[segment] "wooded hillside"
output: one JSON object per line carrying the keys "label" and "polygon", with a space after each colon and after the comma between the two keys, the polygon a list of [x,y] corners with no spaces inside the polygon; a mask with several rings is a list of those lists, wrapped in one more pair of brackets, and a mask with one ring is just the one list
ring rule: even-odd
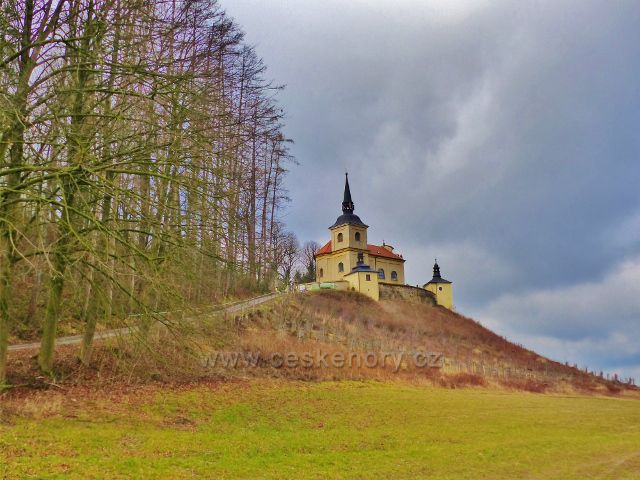
{"label": "wooded hillside", "polygon": [[290,157],[282,127],[283,112],[273,98],[279,89],[265,77],[265,66],[252,47],[245,44],[240,29],[213,0],[9,0],[1,3],[0,20],[0,385],[5,377],[8,337],[26,331],[42,335],[39,365],[44,372],[52,371],[55,331],[61,318],[74,317],[85,326],[82,359],[87,363],[97,322],[136,313],[153,313],[186,301],[195,304],[210,303],[239,289],[271,288],[290,238],[277,219],[285,196],[282,183]]}

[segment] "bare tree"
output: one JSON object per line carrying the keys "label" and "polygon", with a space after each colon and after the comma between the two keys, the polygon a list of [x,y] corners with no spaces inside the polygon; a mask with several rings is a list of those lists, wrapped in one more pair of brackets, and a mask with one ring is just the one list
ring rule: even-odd
{"label": "bare tree", "polygon": [[284,285],[288,286],[292,282],[295,267],[298,261],[300,250],[299,243],[294,233],[286,232],[279,237],[279,240],[276,246],[276,256],[278,268],[278,272],[281,280]]}
{"label": "bare tree", "polygon": [[300,259],[303,269],[303,273],[301,277],[301,282],[313,282],[316,278],[316,271],[315,254],[320,249],[320,245],[315,241],[307,241],[302,246],[300,254]]}
{"label": "bare tree", "polygon": [[[60,322],[80,318],[85,323],[81,359],[89,364],[94,333],[99,322],[108,325],[133,313],[151,315],[174,306],[215,302],[231,292],[240,279],[257,287],[270,284],[278,273],[291,277],[291,257],[298,244],[279,225],[279,215],[286,196],[283,186],[287,163],[292,161],[283,131],[283,113],[274,99],[280,87],[265,79],[266,68],[251,46],[244,44],[242,33],[213,0],[58,0],[8,0],[0,13],[0,300],[0,384],[5,380],[7,336],[20,330],[12,318],[44,318],[39,363],[42,371],[53,372],[56,331]],[[29,284],[28,295],[14,292],[12,283],[18,277]],[[48,299],[43,309],[36,300],[42,293]]]}

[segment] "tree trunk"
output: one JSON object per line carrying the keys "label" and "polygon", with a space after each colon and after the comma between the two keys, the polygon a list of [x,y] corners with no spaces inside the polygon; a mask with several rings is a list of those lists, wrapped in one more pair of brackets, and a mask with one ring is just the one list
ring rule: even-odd
{"label": "tree trunk", "polygon": [[49,280],[48,297],[45,320],[41,342],[41,346],[38,358],[38,365],[43,373],[51,374],[53,369],[53,364],[56,333],[59,315],[64,282],[64,271],[66,267],[66,261],[61,253],[57,253],[54,258],[54,270]]}

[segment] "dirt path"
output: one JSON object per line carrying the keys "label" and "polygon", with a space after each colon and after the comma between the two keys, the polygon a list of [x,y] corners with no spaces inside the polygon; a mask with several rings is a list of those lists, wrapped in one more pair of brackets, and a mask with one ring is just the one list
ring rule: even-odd
{"label": "dirt path", "polygon": [[[270,293],[239,302],[224,306],[215,312],[224,312],[231,313],[235,312],[270,301],[279,295],[278,293]],[[95,340],[102,340],[119,336],[127,335],[131,333],[133,327],[125,327],[121,328],[113,329],[95,332]],[[82,339],[82,335],[74,335],[70,336],[60,337],[56,339],[56,346],[67,345],[76,345],[81,343]],[[40,347],[40,342],[33,343],[10,345],[7,352],[17,352],[22,351],[35,350]]]}

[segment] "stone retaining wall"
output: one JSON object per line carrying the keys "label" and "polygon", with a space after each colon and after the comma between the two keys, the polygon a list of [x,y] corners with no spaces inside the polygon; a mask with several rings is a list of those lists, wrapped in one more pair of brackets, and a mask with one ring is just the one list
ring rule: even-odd
{"label": "stone retaining wall", "polygon": [[422,303],[435,306],[436,302],[435,295],[432,293],[422,288],[406,285],[396,285],[380,284],[380,300],[403,300],[416,303]]}

